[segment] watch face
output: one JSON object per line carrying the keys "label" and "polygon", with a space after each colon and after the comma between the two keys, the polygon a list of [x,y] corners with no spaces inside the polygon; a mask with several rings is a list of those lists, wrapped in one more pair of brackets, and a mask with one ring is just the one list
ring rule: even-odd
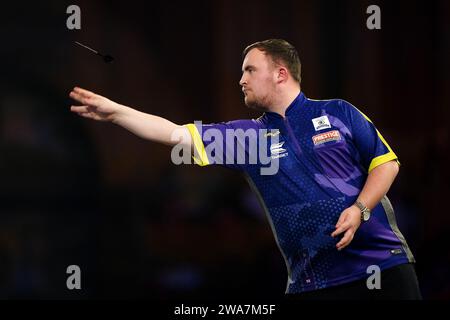
{"label": "watch face", "polygon": [[363,217],[364,221],[368,221],[370,217],[370,212],[367,212],[367,211],[363,213]]}

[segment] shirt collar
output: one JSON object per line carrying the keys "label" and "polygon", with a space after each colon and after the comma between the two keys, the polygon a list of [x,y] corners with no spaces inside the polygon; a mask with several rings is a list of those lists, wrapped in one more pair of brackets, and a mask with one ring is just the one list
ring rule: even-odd
{"label": "shirt collar", "polygon": [[[285,112],[285,116],[290,116],[295,113],[299,111],[305,102],[306,98],[302,91],[298,95],[291,103],[287,108]],[[273,120],[277,119],[281,119],[283,118],[279,113],[267,111],[264,114],[267,118]]]}

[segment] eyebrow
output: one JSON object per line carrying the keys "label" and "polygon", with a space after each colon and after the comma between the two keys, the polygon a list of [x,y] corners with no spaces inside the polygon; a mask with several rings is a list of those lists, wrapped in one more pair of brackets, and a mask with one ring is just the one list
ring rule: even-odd
{"label": "eyebrow", "polygon": [[251,68],[254,69],[256,69],[255,66],[251,65],[247,65],[242,71],[242,72],[247,71]]}

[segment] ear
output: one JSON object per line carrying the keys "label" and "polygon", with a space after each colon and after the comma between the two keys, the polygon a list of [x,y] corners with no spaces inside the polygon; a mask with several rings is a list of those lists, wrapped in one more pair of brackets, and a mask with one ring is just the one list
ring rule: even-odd
{"label": "ear", "polygon": [[288,70],[284,67],[283,66],[279,66],[278,68],[277,77],[277,83],[282,83],[287,81],[289,77],[289,75]]}

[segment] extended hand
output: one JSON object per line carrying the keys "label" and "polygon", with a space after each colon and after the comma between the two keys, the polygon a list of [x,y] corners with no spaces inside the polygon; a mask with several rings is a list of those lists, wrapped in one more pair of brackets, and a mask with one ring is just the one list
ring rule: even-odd
{"label": "extended hand", "polygon": [[104,97],[89,91],[76,87],[70,92],[69,96],[73,99],[81,103],[81,106],[71,106],[71,111],[76,113],[81,116],[92,119],[100,121],[113,121],[116,115],[120,109],[120,105]]}
{"label": "extended hand", "polygon": [[350,244],[353,238],[356,231],[361,223],[361,213],[360,209],[353,205],[342,212],[338,221],[336,225],[336,230],[330,236],[335,237],[344,232],[344,235],[340,241],[336,245],[337,249],[341,250]]}

